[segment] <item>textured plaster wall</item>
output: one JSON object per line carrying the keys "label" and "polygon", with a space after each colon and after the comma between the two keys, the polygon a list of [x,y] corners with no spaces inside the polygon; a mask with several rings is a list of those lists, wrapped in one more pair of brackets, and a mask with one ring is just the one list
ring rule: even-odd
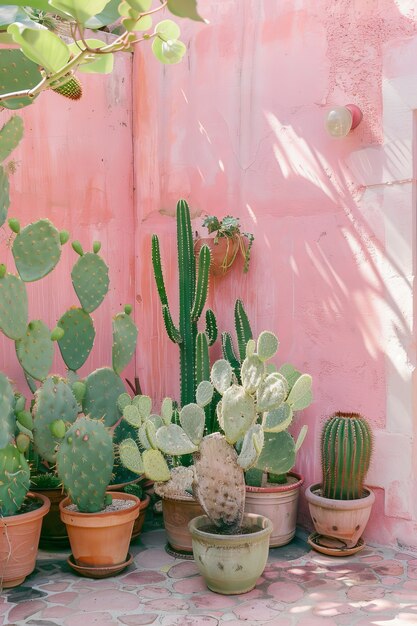
{"label": "textured plaster wall", "polygon": [[[184,196],[191,204],[197,230],[205,213],[238,215],[245,229],[256,235],[249,275],[243,275],[240,268],[211,283],[210,303],[217,314],[220,330],[232,329],[234,300],[243,298],[255,330],[272,329],[280,335],[280,362],[288,361],[313,375],[315,403],[298,418],[294,432],[307,422],[310,432],[296,463],[309,483],[320,480],[319,437],[322,421],[335,410],[362,412],[374,426],[374,458],[368,482],[376,487],[377,501],[367,533],[370,540],[417,546],[417,476],[415,388],[414,277],[415,234],[414,111],[417,105],[417,16],[413,0],[323,0],[313,3],[302,0],[281,3],[268,0],[200,0],[199,6],[211,25],[189,24],[183,29],[190,54],[181,66],[160,68],[145,50],[136,53],[134,71],[134,128],[136,235],[136,310],[141,329],[137,365],[144,391],[159,399],[168,393],[178,397],[177,349],[166,337],[150,263],[150,238],[156,231],[160,236],[169,294],[176,317],[177,285],[174,210],[177,199]],[[323,129],[324,112],[333,104],[358,103],[365,116],[360,128],[342,140],[332,140]],[[308,514],[302,502],[299,518],[308,524]],[[213,349],[213,358],[219,355],[219,347]]]}
{"label": "textured plaster wall", "polygon": [[[134,266],[132,152],[131,69],[132,61],[130,56],[118,56],[115,71],[111,76],[96,76],[85,74],[83,78],[84,96],[80,101],[74,103],[54,93],[45,93],[31,106],[22,110],[26,135],[13,155],[16,172],[10,176],[11,188],[11,204],[9,215],[18,218],[23,225],[47,216],[59,229],[67,229],[71,235],[71,240],[78,239],[86,250],[91,250],[93,239],[102,241],[101,253],[110,266],[110,293],[99,309],[92,314],[96,329],[95,345],[86,364],[79,373],[87,374],[97,367],[111,365],[111,316],[120,310],[123,304],[134,300]],[[79,304],[71,283],[70,272],[78,257],[69,243],[64,246],[60,263],[52,273],[38,282],[28,284],[30,319],[43,319],[52,329],[60,317],[70,306]],[[13,342],[0,335],[0,370],[6,372],[27,394],[27,389],[15,354]],[[9,244],[10,229],[5,225],[0,231],[0,259],[7,264],[8,271],[14,271],[13,258]],[[54,372],[65,374],[65,368],[59,354],[54,365]],[[0,125],[10,118],[10,112],[3,110],[0,114]],[[132,376],[132,367],[125,371]]]}

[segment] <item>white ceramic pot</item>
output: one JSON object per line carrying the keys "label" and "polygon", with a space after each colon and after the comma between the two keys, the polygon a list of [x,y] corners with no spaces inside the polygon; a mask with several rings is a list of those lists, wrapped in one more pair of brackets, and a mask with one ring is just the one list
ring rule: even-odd
{"label": "white ceramic pot", "polygon": [[309,505],[310,514],[312,518],[316,531],[321,535],[338,539],[346,544],[348,548],[355,547],[363,533],[370,516],[372,506],[375,500],[375,494],[368,488],[364,488],[364,497],[352,500],[338,500],[326,498],[321,495],[321,484],[316,484],[307,488],[305,495]]}
{"label": "white ceramic pot", "polygon": [[253,589],[267,562],[269,549],[269,537],[272,531],[272,524],[270,520],[263,516],[251,514],[244,514],[243,527],[255,528],[254,532],[232,535],[222,535],[205,531],[204,527],[211,524],[209,518],[205,515],[193,519],[189,524],[192,540],[193,553],[196,564],[209,589],[218,593],[228,595],[245,593]]}
{"label": "white ceramic pot", "polygon": [[287,483],[282,485],[270,483],[265,487],[258,487],[246,486],[246,491],[245,512],[263,515],[270,519],[273,525],[273,529],[270,539],[270,547],[275,547],[288,544],[294,537],[296,530],[296,525],[298,502],[300,489],[305,479],[299,474],[292,472],[288,474]]}

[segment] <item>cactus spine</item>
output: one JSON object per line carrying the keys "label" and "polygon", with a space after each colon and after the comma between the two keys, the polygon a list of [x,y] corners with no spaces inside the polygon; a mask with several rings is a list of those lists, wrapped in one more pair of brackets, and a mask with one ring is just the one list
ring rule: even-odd
{"label": "cactus spine", "polygon": [[[176,217],[177,221],[177,236],[179,283],[179,326],[174,326],[165,287],[161,261],[159,239],[155,234],[152,239],[152,260],[155,279],[162,307],[162,312],[167,333],[170,339],[179,346],[180,358],[181,394],[181,407],[195,401],[195,395],[197,384],[197,377],[200,379],[203,372],[207,370],[209,366],[207,362],[208,352],[201,341],[197,344],[197,325],[207,300],[209,281],[209,272],[211,257],[208,246],[202,246],[199,256],[197,273],[192,234],[190,212],[186,200],[180,200],[177,205]],[[214,315],[211,311],[206,317],[206,333],[209,345],[213,344],[217,337],[217,331]],[[198,357],[198,374],[195,366]]]}
{"label": "cactus spine", "polygon": [[321,450],[323,481],[322,487],[324,497],[340,500],[348,500],[362,498],[365,477],[369,467],[372,450],[372,438],[369,424],[360,414],[338,412],[326,421],[323,428],[321,442]]}

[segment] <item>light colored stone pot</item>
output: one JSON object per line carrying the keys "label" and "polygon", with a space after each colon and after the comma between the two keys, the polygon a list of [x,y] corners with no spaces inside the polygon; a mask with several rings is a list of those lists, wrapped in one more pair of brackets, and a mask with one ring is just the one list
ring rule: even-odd
{"label": "light colored stone pot", "polygon": [[206,515],[197,517],[188,524],[192,537],[192,545],[195,562],[209,589],[220,594],[228,595],[245,593],[253,589],[267,562],[269,547],[269,537],[272,531],[272,524],[270,520],[263,516],[251,514],[244,514],[243,526],[256,528],[254,532],[237,535],[223,535],[207,532],[202,529],[211,523]]}
{"label": "light colored stone pot", "polygon": [[348,548],[354,547],[363,533],[370,516],[372,506],[375,500],[375,494],[368,488],[364,488],[365,494],[363,498],[352,500],[337,500],[326,498],[321,495],[321,484],[316,484],[307,488],[305,495],[309,505],[310,514],[312,518],[316,531],[321,535],[338,539],[346,544]]}
{"label": "light colored stone pot", "polygon": [[203,515],[204,511],[198,502],[191,497],[177,498],[169,498],[164,496],[162,499],[162,508],[164,523],[168,541],[171,547],[178,552],[193,553],[192,540],[188,525],[193,518]]}
{"label": "light colored stone pot", "polygon": [[246,486],[246,491],[245,512],[263,515],[271,520],[273,526],[273,530],[270,539],[270,547],[275,547],[285,545],[291,541],[295,535],[298,503],[300,488],[304,481],[303,476],[294,472],[290,472],[287,477],[287,484],[281,485],[270,483],[265,487],[258,487]]}

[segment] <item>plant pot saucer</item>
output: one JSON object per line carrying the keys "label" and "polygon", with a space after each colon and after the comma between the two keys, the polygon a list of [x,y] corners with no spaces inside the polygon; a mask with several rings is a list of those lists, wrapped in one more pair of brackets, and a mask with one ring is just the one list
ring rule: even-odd
{"label": "plant pot saucer", "polygon": [[129,565],[133,562],[133,558],[129,552],[124,563],[111,566],[96,567],[92,566],[81,566],[75,563],[74,558],[72,554],[68,557],[67,562],[70,567],[79,574],[89,578],[93,578],[97,579],[109,577],[116,575],[125,569]]}
{"label": "plant pot saucer", "polygon": [[165,547],[165,550],[169,555],[174,557],[175,558],[186,560],[194,560],[194,557],[193,552],[185,551],[178,550],[171,546],[171,545],[168,541]]}
{"label": "plant pot saucer", "polygon": [[310,546],[317,551],[326,555],[339,557],[352,555],[362,550],[366,545],[362,537],[359,540],[355,546],[348,548],[344,542],[336,538],[328,537],[315,532],[310,534],[307,540]]}

